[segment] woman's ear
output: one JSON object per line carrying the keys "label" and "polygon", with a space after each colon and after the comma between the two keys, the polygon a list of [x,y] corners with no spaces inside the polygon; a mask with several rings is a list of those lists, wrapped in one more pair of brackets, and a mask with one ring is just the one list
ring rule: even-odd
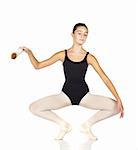
{"label": "woman's ear", "polygon": [[73,37],[73,33],[71,33],[72,38]]}

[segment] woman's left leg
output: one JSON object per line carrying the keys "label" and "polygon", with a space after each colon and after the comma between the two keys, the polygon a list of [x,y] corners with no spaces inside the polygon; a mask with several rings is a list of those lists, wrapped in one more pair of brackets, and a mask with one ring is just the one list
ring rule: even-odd
{"label": "woman's left leg", "polygon": [[93,125],[98,122],[102,120],[110,117],[115,115],[119,113],[119,111],[117,107],[117,102],[111,98],[99,95],[95,95],[90,93],[89,91],[82,99],[79,105],[85,107],[90,108],[88,109],[100,110],[91,117],[83,124],[82,123],[81,130],[81,131],[87,134],[89,138],[93,140],[97,140],[96,136],[93,135],[90,129],[92,125]]}

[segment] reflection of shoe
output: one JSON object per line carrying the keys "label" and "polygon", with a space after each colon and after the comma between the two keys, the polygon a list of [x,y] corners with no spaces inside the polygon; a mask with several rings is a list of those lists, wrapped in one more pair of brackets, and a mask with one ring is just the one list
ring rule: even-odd
{"label": "reflection of shoe", "polygon": [[85,134],[86,134],[89,139],[93,141],[99,140],[98,139],[91,131],[90,127],[87,127],[89,126],[82,124],[84,125],[81,125],[80,131]]}
{"label": "reflection of shoe", "polygon": [[57,140],[58,143],[60,147],[60,150],[71,150],[70,147],[69,143],[67,141],[61,140]]}
{"label": "reflection of shoe", "polygon": [[72,130],[72,129],[71,125],[68,125],[60,129],[60,131],[58,135],[55,139],[56,140],[62,140],[64,138],[65,134],[66,134]]}

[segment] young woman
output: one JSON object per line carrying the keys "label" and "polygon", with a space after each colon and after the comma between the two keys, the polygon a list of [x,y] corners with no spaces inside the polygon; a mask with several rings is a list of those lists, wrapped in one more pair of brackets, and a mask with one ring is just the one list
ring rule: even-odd
{"label": "young woman", "polygon": [[[86,40],[88,35],[88,30],[87,26],[83,23],[77,23],[74,27],[71,34],[73,39],[73,44],[71,48],[59,51],[54,54],[49,58],[43,61],[39,62],[34,56],[32,52],[29,48],[22,46],[23,50],[27,53],[29,57],[31,62],[35,69],[40,69],[51,65],[59,60],[63,62],[63,65],[65,77],[65,81],[62,89],[60,93],[44,97],[30,104],[29,109],[33,114],[43,118],[54,122],[60,126],[60,131],[55,139],[63,139],[66,134],[72,129],[71,125],[56,114],[52,111],[66,106],[73,105],[79,105],[91,109],[100,110],[87,120],[81,126],[81,131],[87,135],[89,139],[93,140],[97,140],[97,137],[92,133],[91,128],[95,123],[112,116],[120,113],[120,118],[124,117],[124,109],[120,98],[113,84],[104,72],[100,65],[95,57],[82,47]],[[86,82],[85,81],[85,76],[87,69],[88,65],[91,65],[95,70],[112,93],[116,99],[116,100],[109,97],[99,95],[95,95],[90,92]]]}

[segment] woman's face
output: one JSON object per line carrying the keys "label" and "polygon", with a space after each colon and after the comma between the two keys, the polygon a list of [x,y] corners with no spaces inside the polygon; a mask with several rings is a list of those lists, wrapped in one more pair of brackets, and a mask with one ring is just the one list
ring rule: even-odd
{"label": "woman's face", "polygon": [[83,45],[84,44],[86,40],[88,35],[88,31],[87,28],[83,27],[85,26],[79,26],[81,27],[77,27],[77,29],[73,32],[75,33],[72,33],[73,40],[76,44]]}

